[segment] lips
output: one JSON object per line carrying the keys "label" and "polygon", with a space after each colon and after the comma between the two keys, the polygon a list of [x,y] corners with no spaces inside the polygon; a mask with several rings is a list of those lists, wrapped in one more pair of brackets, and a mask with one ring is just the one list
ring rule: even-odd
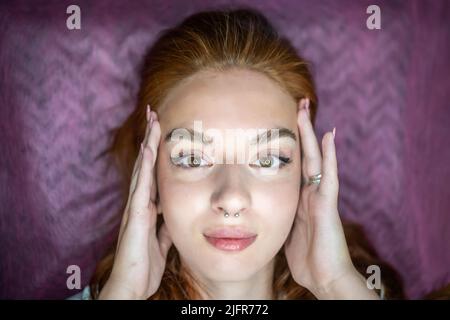
{"label": "lips", "polygon": [[240,251],[250,246],[255,240],[258,235],[244,228],[240,227],[221,227],[219,228],[213,229],[206,232],[204,234],[206,240],[217,249],[227,251]]}

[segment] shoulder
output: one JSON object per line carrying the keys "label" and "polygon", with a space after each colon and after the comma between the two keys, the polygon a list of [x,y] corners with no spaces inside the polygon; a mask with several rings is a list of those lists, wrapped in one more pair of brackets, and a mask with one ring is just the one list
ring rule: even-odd
{"label": "shoulder", "polygon": [[90,288],[88,284],[83,290],[74,295],[73,295],[66,299],[67,300],[92,300],[91,294],[90,292]]}

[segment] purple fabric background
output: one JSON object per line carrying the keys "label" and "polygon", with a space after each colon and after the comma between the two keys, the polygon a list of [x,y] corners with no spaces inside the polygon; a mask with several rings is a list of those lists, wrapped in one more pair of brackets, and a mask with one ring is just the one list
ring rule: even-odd
{"label": "purple fabric background", "polygon": [[[381,8],[382,30],[370,31],[365,27],[367,6],[373,1],[265,1],[253,4],[249,1],[219,1],[208,4],[198,1],[3,1],[0,5],[0,292],[0,298],[64,298],[77,292],[66,289],[66,266],[73,264],[81,266],[83,286],[88,282],[96,263],[114,239],[120,217],[116,215],[120,202],[118,178],[114,170],[107,170],[104,160],[95,160],[96,155],[109,143],[108,130],[118,125],[133,108],[138,83],[137,69],[145,49],[160,30],[171,26],[189,14],[221,4],[247,4],[264,12],[280,31],[292,40],[298,51],[311,61],[320,100],[316,131],[319,136],[336,125],[340,182],[340,212],[345,218],[363,223],[379,253],[401,271],[409,296],[414,299],[450,281],[450,150],[449,146],[450,122],[450,1],[376,1]],[[82,30],[68,31],[65,26],[67,6],[73,2],[81,6]]]}

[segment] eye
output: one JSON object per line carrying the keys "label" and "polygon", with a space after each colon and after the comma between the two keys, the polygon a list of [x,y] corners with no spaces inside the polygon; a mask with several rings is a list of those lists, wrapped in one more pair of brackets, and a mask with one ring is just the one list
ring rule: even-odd
{"label": "eye", "polygon": [[291,159],[286,157],[278,156],[280,157],[269,155],[268,156],[262,157],[249,165],[253,167],[268,168],[280,168],[291,162]]}
{"label": "eye", "polygon": [[200,156],[192,153],[186,155],[181,152],[180,152],[179,156],[175,157],[172,158],[173,163],[177,166],[189,169],[203,167],[209,166],[213,165],[211,164]]}

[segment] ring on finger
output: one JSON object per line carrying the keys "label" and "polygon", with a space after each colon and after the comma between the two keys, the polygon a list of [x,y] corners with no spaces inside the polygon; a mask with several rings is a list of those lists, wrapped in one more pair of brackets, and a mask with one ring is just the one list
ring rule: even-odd
{"label": "ring on finger", "polygon": [[321,172],[320,174],[319,172],[318,174],[310,176],[308,179],[307,185],[308,183],[308,185],[315,184],[320,184],[322,176]]}

